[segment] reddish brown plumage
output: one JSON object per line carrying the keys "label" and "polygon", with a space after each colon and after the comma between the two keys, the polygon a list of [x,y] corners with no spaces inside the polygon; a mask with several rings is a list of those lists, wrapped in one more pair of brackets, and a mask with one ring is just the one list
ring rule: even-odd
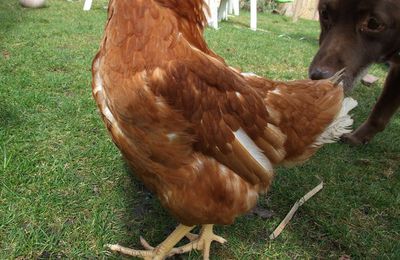
{"label": "reddish brown plumage", "polygon": [[[218,224],[230,224],[239,215],[251,209],[255,204],[259,192],[266,192],[274,176],[269,161],[272,165],[300,162],[310,157],[318,147],[312,145],[316,139],[334,119],[340,109],[343,98],[342,89],[327,81],[297,81],[288,83],[276,82],[258,77],[244,76],[227,66],[223,59],[208,49],[202,35],[206,20],[203,12],[206,8],[202,0],[183,1],[171,0],[111,0],[105,33],[100,49],[93,62],[93,94],[109,132],[129,164],[148,187],[157,194],[162,203],[178,221],[186,225],[209,223]],[[242,141],[249,137],[253,141],[247,144]],[[255,147],[264,153],[249,149]]]}

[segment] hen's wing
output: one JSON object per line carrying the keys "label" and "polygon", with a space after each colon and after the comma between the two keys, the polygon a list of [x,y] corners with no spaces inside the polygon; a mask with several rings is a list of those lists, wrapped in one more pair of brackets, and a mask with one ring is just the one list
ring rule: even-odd
{"label": "hen's wing", "polygon": [[192,130],[196,140],[193,147],[197,150],[212,156],[222,163],[235,171],[239,175],[253,184],[263,183],[268,185],[272,176],[272,167],[270,161],[256,144],[256,140],[269,141],[265,138],[268,127],[268,115],[265,104],[259,93],[246,84],[245,78],[217,60],[190,46],[185,39],[181,37],[179,48],[184,51],[174,59],[169,61],[163,69],[159,68],[155,77],[149,78],[156,95],[161,95],[175,109],[181,111],[186,119],[193,125]]}

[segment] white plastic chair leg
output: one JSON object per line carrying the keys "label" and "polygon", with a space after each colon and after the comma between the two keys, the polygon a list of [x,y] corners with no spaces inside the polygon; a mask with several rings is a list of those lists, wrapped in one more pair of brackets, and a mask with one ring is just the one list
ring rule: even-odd
{"label": "white plastic chair leg", "polygon": [[210,25],[215,29],[218,29],[218,7],[216,1],[217,0],[210,0],[210,5],[209,5],[211,16],[211,21]]}
{"label": "white plastic chair leg", "polygon": [[256,29],[257,31],[257,0],[251,0],[251,15],[250,28],[255,31]]}
{"label": "white plastic chair leg", "polygon": [[85,0],[84,6],[83,9],[85,11],[89,11],[91,9],[92,1],[93,0]]}

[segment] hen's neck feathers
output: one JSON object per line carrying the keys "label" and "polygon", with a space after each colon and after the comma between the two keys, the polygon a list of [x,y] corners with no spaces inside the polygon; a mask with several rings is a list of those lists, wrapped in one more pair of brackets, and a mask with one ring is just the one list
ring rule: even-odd
{"label": "hen's neck feathers", "polygon": [[210,55],[222,60],[222,59],[209,49],[204,39],[203,35],[204,29],[207,23],[206,13],[210,13],[208,7],[203,0],[193,0],[189,1],[175,0],[154,0],[156,3],[165,8],[167,8],[173,12],[178,23],[179,31],[181,32],[185,39],[189,41],[191,45]]}
{"label": "hen's neck feathers", "polygon": [[[110,19],[114,13],[114,9],[120,11],[127,13],[124,17],[128,17],[135,25],[146,14],[143,14],[151,9],[153,13],[158,12],[165,15],[163,17],[173,17],[177,23],[173,23],[181,35],[189,42],[191,46],[197,48],[202,52],[215,58],[225,64],[224,59],[209,49],[209,48],[203,36],[204,30],[207,24],[207,14],[209,14],[209,9],[204,0],[133,0],[129,1],[119,0],[110,0],[108,18]],[[137,26],[139,31],[141,26]],[[142,7],[136,9],[134,7]]]}
{"label": "hen's neck feathers", "polygon": [[208,6],[204,2],[203,0],[193,0],[189,1],[175,0],[155,0],[155,2],[159,3],[161,6],[166,7],[174,11],[178,19],[184,19],[190,22],[198,27],[202,32],[204,28],[207,24],[207,20],[205,12],[209,12]]}

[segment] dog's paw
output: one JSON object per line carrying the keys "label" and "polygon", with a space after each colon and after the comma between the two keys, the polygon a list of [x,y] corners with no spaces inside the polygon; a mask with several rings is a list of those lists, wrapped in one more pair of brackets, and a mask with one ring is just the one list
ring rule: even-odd
{"label": "dog's paw", "polygon": [[364,123],[352,133],[344,134],[341,138],[342,141],[348,144],[356,146],[367,144],[373,139],[376,134],[384,130],[384,125],[380,127],[377,127],[381,124],[374,123],[370,123],[372,122],[368,121]]}
{"label": "dog's paw", "polygon": [[368,143],[369,141],[369,140],[365,138],[361,138],[357,136],[353,133],[348,133],[350,134],[345,134],[341,137],[341,141],[350,145],[357,146],[363,145]]}

